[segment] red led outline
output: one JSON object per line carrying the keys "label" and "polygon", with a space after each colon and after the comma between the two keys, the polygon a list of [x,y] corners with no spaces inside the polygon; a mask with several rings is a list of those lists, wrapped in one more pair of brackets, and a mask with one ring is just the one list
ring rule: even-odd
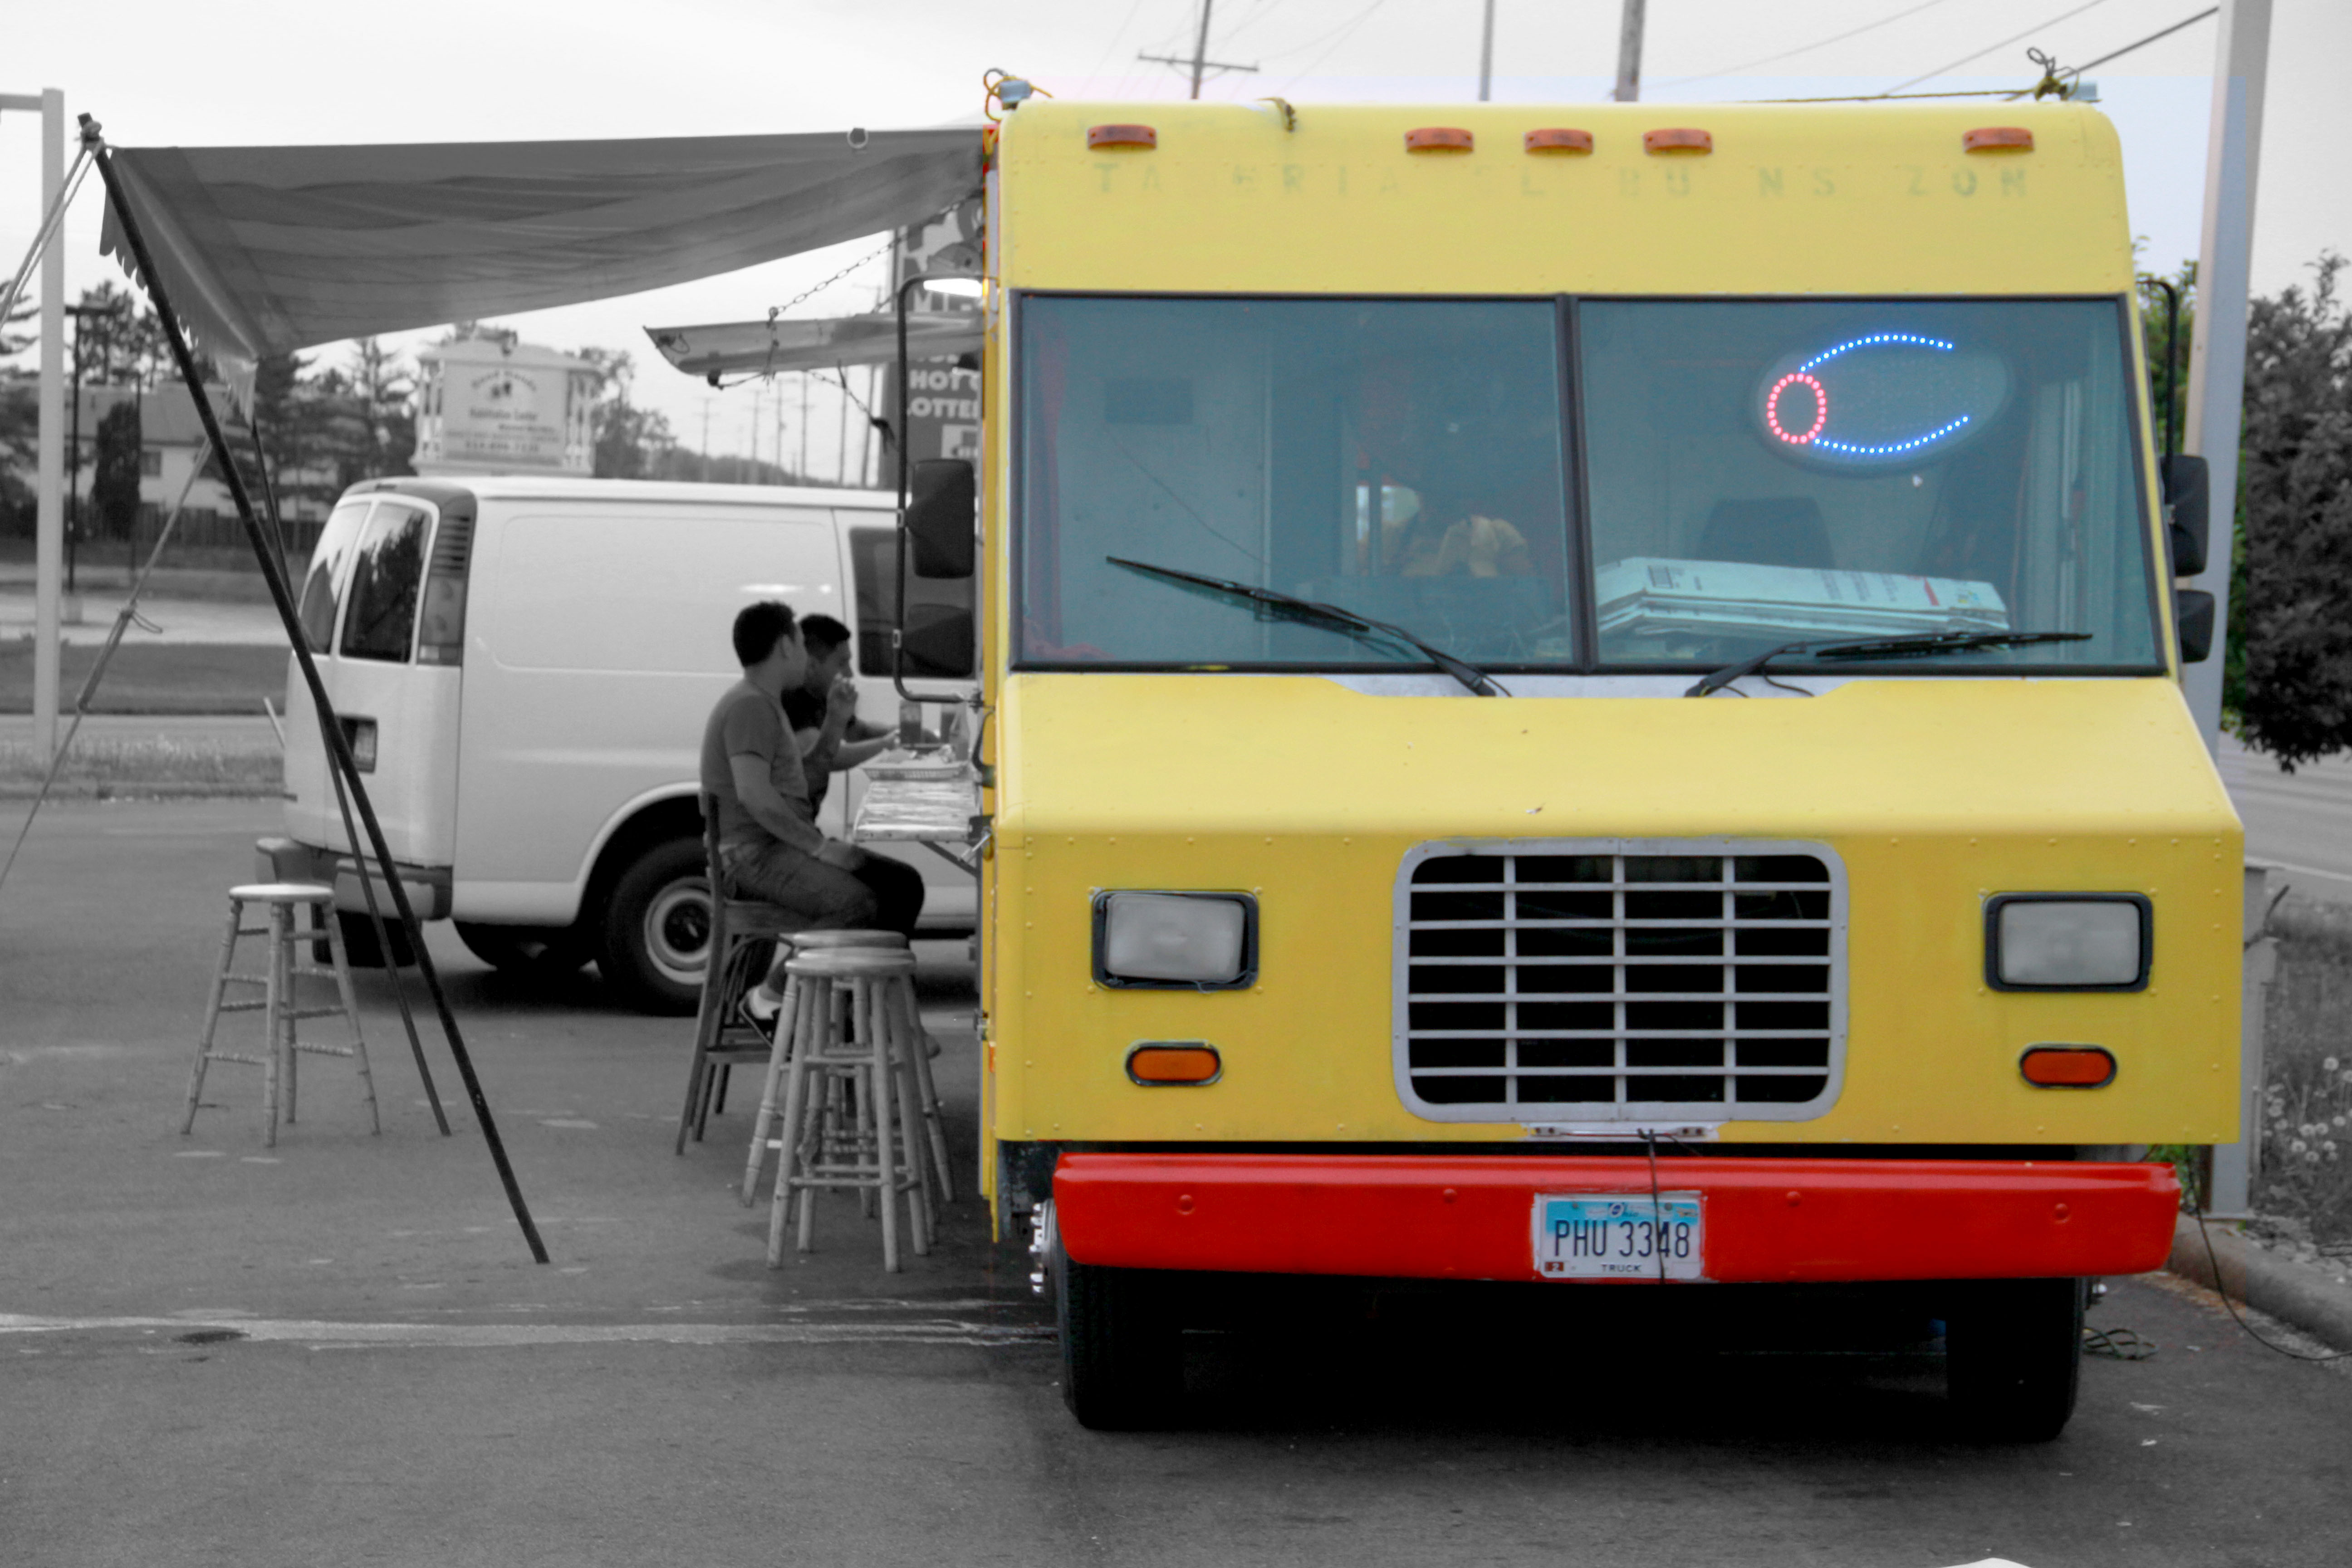
{"label": "red led outline", "polygon": [[[1825,391],[1817,379],[1801,371],[1782,376],[1769,393],[1765,410],[1768,426],[1775,436],[1785,442],[1797,445],[1810,444],[1819,436],[1826,424],[1827,402]],[[1801,435],[1792,435],[1782,427],[1778,418],[1778,403],[1782,393],[1790,385],[1801,382],[1811,389],[1816,400],[1816,418],[1811,428]]]}

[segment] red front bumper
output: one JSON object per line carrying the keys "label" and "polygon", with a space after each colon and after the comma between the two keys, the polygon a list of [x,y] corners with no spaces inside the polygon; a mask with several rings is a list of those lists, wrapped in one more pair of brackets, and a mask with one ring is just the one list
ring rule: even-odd
{"label": "red front bumper", "polygon": [[[1055,1174],[1056,1221],[1067,1255],[1084,1264],[1130,1268],[1465,1279],[1534,1280],[1533,1212],[1538,1194],[1649,1194],[1652,1167],[1643,1157],[1069,1153],[1062,1155]],[[1704,1222],[1703,1276],[1715,1282],[1805,1282],[2122,1275],[2161,1268],[2172,1238],[2179,1186],[2167,1164],[1750,1158],[1711,1155],[1659,1160],[1660,1191],[1699,1194]]]}

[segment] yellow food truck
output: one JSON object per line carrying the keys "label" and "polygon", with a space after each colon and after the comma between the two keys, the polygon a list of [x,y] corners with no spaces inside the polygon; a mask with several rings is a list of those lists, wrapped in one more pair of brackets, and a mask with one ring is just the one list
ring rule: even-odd
{"label": "yellow food truck", "polygon": [[[2179,1189],[2144,1146],[2235,1136],[2242,831],[2179,688],[2211,615],[2174,583],[2204,552],[2200,468],[2153,447],[2116,133],[2083,105],[1351,107],[1028,101],[992,134],[987,184],[984,410],[976,595],[983,693],[983,1175],[1003,1232],[1025,1226],[1060,1314],[1066,1399],[1090,1426],[1153,1422],[1180,1393],[1189,1283],[1210,1274],[1524,1282],[1532,1289],[1705,1291],[1710,1285],[1880,1290],[1941,1323],[1956,1412],[1995,1436],[2049,1437],[2071,1413],[2089,1281],[2162,1263]],[[916,563],[951,557],[964,516],[910,508]]]}

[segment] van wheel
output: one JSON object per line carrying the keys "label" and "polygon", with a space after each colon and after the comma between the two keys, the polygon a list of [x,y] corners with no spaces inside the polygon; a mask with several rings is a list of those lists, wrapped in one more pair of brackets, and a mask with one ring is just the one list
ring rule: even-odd
{"label": "van wheel", "polygon": [[1072,1262],[1056,1235],[1052,1241],[1050,1261],[1063,1364],[1062,1388],[1065,1403],[1082,1426],[1097,1430],[1138,1430],[1164,1425],[1172,1417],[1182,1389],[1181,1330],[1169,1299],[1175,1277],[1159,1271],[1106,1268]]}
{"label": "van wheel", "polygon": [[644,853],[616,880],[607,901],[599,961],[605,979],[628,1005],[651,1015],[676,1016],[694,1013],[698,1001],[711,931],[710,893],[700,839],[679,838],[659,843]]}
{"label": "van wheel", "polygon": [[1987,1281],[1961,1288],[1965,1293],[1947,1310],[1948,1390],[1954,1414],[1971,1436],[1998,1443],[2040,1443],[2056,1438],[2067,1424],[2076,1403],[2086,1282],[2076,1278]]}
{"label": "van wheel", "polygon": [[476,957],[501,972],[552,979],[574,973],[594,955],[589,944],[570,928],[524,927],[456,921],[455,930],[461,942]]}

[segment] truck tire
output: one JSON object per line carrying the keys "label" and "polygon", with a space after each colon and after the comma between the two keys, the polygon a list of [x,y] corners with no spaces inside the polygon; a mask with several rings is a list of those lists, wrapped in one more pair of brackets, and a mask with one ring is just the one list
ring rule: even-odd
{"label": "truck tire", "polygon": [[1971,1436],[2001,1443],[2040,1443],[2057,1438],[2072,1416],[2078,1388],[2085,1282],[2076,1278],[1989,1281],[1969,1285],[1947,1310],[1947,1371],[1948,1396],[1956,1416]]}
{"label": "truck tire", "polygon": [[455,931],[465,947],[481,961],[504,973],[553,979],[573,974],[594,956],[593,951],[576,931],[570,928],[527,927],[455,921]]}
{"label": "truck tire", "polygon": [[1063,1365],[1062,1388],[1065,1403],[1082,1426],[1097,1430],[1139,1430],[1164,1425],[1173,1416],[1182,1388],[1181,1325],[1171,1309],[1172,1278],[1160,1271],[1104,1268],[1073,1262],[1056,1237],[1052,1244],[1051,1263]]}
{"label": "truck tire", "polygon": [[606,904],[598,959],[605,980],[626,1004],[653,1016],[677,1016],[694,1013],[698,1000],[711,926],[710,899],[702,845],[698,838],[674,838],[649,846],[615,880]]}

